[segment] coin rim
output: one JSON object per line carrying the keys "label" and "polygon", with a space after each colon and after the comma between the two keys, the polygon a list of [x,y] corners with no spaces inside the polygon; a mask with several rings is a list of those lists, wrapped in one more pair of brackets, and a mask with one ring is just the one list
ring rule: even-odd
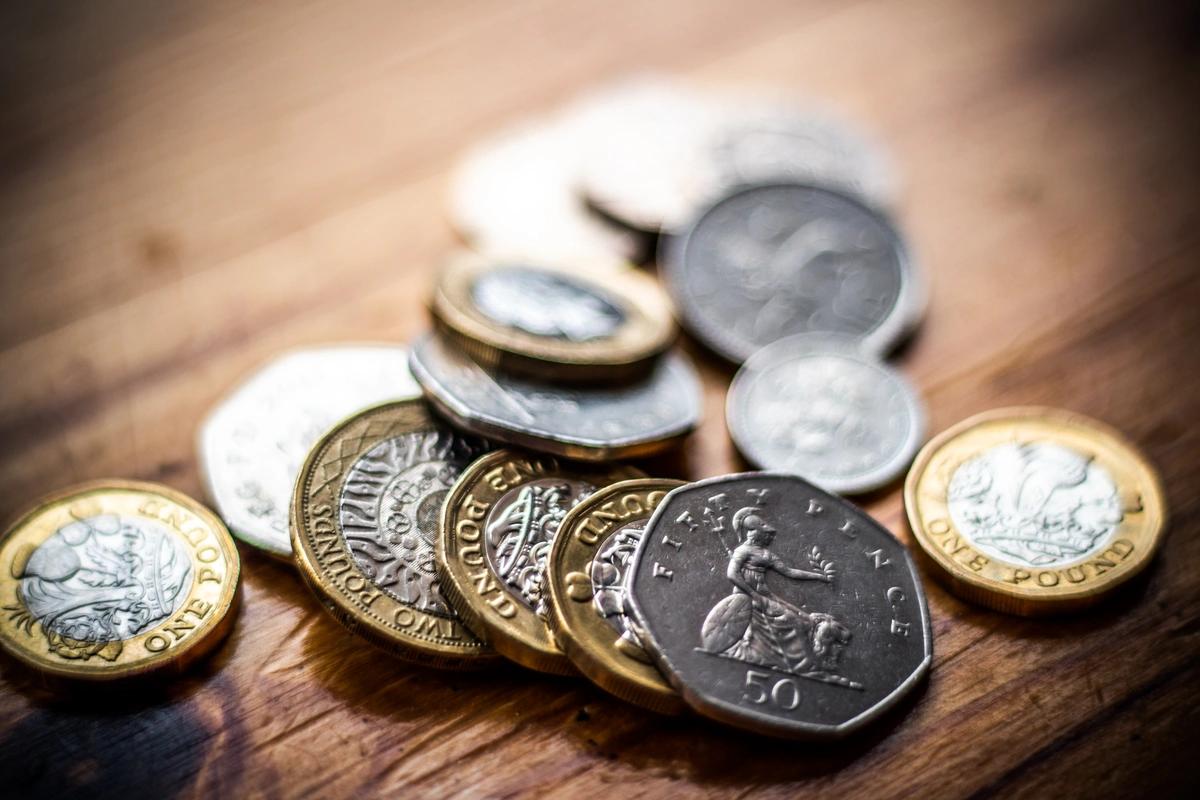
{"label": "coin rim", "polygon": [[[676,327],[667,300],[654,280],[631,270],[604,276],[603,281],[561,267],[530,260],[490,257],[464,252],[448,260],[439,273],[427,304],[436,326],[484,368],[502,370],[552,382],[631,380],[647,372],[656,356],[668,348],[675,339]],[[473,286],[483,274],[508,268],[519,268],[547,274],[582,286],[621,309],[624,318],[615,333],[598,340],[576,342],[531,334],[494,321],[479,310],[472,295]]]}
{"label": "coin rim", "polygon": [[232,629],[240,599],[241,564],[236,544],[222,520],[212,511],[190,496],[159,483],[115,478],[102,478],[73,485],[44,495],[25,511],[18,513],[0,535],[0,545],[50,508],[70,498],[109,491],[156,495],[184,508],[205,523],[220,547],[228,565],[228,571],[217,602],[214,606],[214,620],[207,631],[198,636],[190,637],[175,647],[128,666],[107,667],[100,671],[93,669],[73,669],[32,659],[22,651],[11,647],[6,637],[0,637],[0,649],[36,672],[60,678],[93,682],[108,682],[134,678],[154,673],[179,673],[218,646]]}
{"label": "coin rim", "polygon": [[[896,349],[914,330],[923,314],[927,300],[925,278],[905,237],[886,215],[853,197],[820,185],[793,181],[765,181],[732,187],[728,192],[713,198],[696,212],[677,235],[661,238],[657,259],[663,282],[675,306],[677,315],[688,330],[711,351],[732,363],[741,364],[769,342],[746,351],[722,332],[722,324],[709,322],[688,298],[685,285],[688,247],[698,227],[721,205],[741,195],[768,189],[793,188],[830,195],[855,206],[882,226],[893,237],[900,267],[900,284],[897,299],[891,311],[877,326],[860,337],[864,351],[883,358]],[[818,334],[825,331],[804,331]]]}
{"label": "coin rim", "polygon": [[[602,487],[569,511],[561,523],[548,558],[546,570],[546,586],[552,612],[548,621],[557,643],[580,672],[598,686],[621,699],[659,713],[678,714],[685,710],[686,704],[654,666],[634,661],[611,646],[614,630],[589,607],[575,610],[566,595],[564,580],[570,566],[569,555],[575,541],[574,528],[600,504],[623,494],[661,491],[666,493],[687,483],[679,480],[660,478],[640,478],[618,482]],[[600,539],[586,554],[588,564],[604,539]],[[598,635],[602,630],[608,634],[604,639]],[[596,625],[592,626],[590,615],[595,618]]]}
{"label": "coin rim", "polygon": [[[455,426],[479,435],[520,448],[542,452],[570,460],[600,462],[640,457],[668,449],[689,435],[701,422],[703,411],[703,391],[694,367],[682,353],[672,351],[661,356],[661,369],[672,371],[689,385],[686,393],[694,403],[694,415],[683,414],[680,421],[665,433],[653,437],[628,436],[606,441],[558,434],[539,434],[524,430],[491,415],[486,419],[448,391],[447,385],[435,378],[422,361],[421,351],[437,334],[426,333],[411,344],[409,362],[410,370],[425,393],[425,398],[440,415],[448,419]],[[443,342],[444,346],[459,350],[465,359],[472,360],[451,342]],[[549,391],[561,391],[560,387],[547,384]],[[475,364],[481,370],[486,371],[482,366]]]}
{"label": "coin rim", "polygon": [[[911,673],[888,694],[874,705],[850,719],[836,725],[800,722],[782,724],[780,719],[715,698],[708,697],[686,685],[671,667],[670,659],[661,651],[652,635],[645,636],[643,641],[662,674],[692,708],[702,715],[747,730],[786,738],[814,740],[842,739],[867,726],[900,703],[918,683],[928,675],[932,662],[934,647],[933,634],[928,605],[920,573],[906,545],[873,517],[853,503],[830,493],[793,474],[775,471],[751,471],[712,477],[678,487],[663,498],[647,525],[646,531],[635,554],[632,571],[639,570],[653,530],[665,514],[673,494],[707,486],[729,483],[736,480],[771,479],[780,478],[805,484],[810,490],[831,500],[849,505],[895,542],[904,557],[917,597],[925,652],[924,657]],[[635,594],[630,591],[631,606],[640,623],[645,629],[645,614]]]}
{"label": "coin rim", "polygon": [[[200,474],[205,496],[235,538],[283,562],[292,563],[290,524],[290,507],[287,513],[289,524],[285,545],[281,547],[247,528],[230,520],[220,499],[213,464],[213,451],[217,446],[209,444],[217,439],[216,426],[225,409],[262,373],[287,359],[297,356],[332,350],[367,349],[393,349],[399,351],[407,364],[408,348],[403,345],[381,341],[349,341],[290,348],[248,370],[219,397],[210,408],[196,431],[195,446]],[[411,397],[395,399],[413,399],[421,397],[419,393]]]}
{"label": "coin rim", "polygon": [[[1078,611],[1097,603],[1147,568],[1157,553],[1169,523],[1166,495],[1158,472],[1138,447],[1116,428],[1086,415],[1060,408],[1034,405],[995,408],[973,415],[949,427],[930,440],[917,455],[906,478],[903,496],[905,515],[911,533],[919,546],[918,551],[950,590],[961,598],[992,609],[1022,616],[1037,616]],[[1014,586],[983,578],[952,559],[946,558],[933,541],[922,523],[919,496],[920,484],[936,454],[962,435],[982,425],[1002,421],[1020,422],[1031,419],[1047,421],[1066,427],[1085,430],[1107,444],[1110,449],[1127,459],[1133,473],[1139,473],[1144,485],[1143,508],[1157,510],[1157,521],[1149,520],[1139,528],[1139,540],[1148,544],[1139,548],[1134,561],[1123,570],[1115,570],[1096,585],[1072,589],[1062,587]],[[985,555],[988,560],[1025,568],[1001,558]],[[1055,568],[1062,569],[1083,561],[1086,557]],[[960,533],[960,537],[969,542],[970,538]],[[957,531],[951,518],[951,531]]]}
{"label": "coin rim", "polygon": [[834,494],[861,494],[881,488],[895,481],[913,460],[926,434],[927,416],[919,395],[914,386],[904,375],[861,347],[855,337],[837,334],[811,332],[790,335],[764,346],[743,363],[733,378],[726,396],[725,417],[730,436],[740,453],[752,464],[762,469],[785,472],[789,471],[785,465],[768,463],[757,446],[753,435],[748,432],[750,415],[748,393],[751,382],[764,372],[792,359],[796,354],[793,348],[800,341],[820,344],[805,348],[802,357],[829,356],[844,358],[872,369],[897,386],[903,399],[909,422],[909,431],[901,446],[891,458],[875,467],[849,476],[841,476],[829,479],[814,474],[794,473]]}
{"label": "coin rim", "polygon": [[[348,416],[328,430],[312,448],[300,469],[293,490],[289,524],[294,562],[304,581],[325,610],[346,629],[367,641],[410,663],[447,669],[466,670],[483,669],[499,661],[499,657],[481,640],[474,646],[453,646],[428,636],[411,634],[384,622],[385,614],[369,612],[343,594],[334,581],[324,575],[316,561],[309,542],[310,535],[306,512],[310,504],[309,491],[314,472],[324,453],[355,424],[368,424],[372,418],[393,413],[404,418],[392,421],[393,428],[387,437],[361,437],[354,456],[345,462],[350,466],[366,452],[386,438],[414,432],[436,430],[440,425],[429,411],[424,401],[418,398],[374,404]],[[351,571],[377,591],[384,604],[408,608],[415,614],[434,616],[400,602],[375,585],[363,572],[345,544],[337,514],[333,518]],[[344,470],[330,491],[336,499],[345,480]],[[467,635],[474,633],[460,617],[457,621]]]}
{"label": "coin rim", "polygon": [[[558,456],[510,449],[498,449],[480,456],[465,469],[448,493],[442,507],[436,549],[443,593],[467,626],[504,657],[530,669],[551,674],[574,675],[577,669],[558,646],[547,624],[531,610],[515,600],[494,573],[489,560],[483,557],[483,567],[518,610],[512,622],[495,620],[477,594],[469,591],[473,579],[461,569],[461,563],[449,555],[458,549],[456,510],[467,494],[471,494],[487,472],[500,465],[518,459],[552,461],[552,468],[539,477],[572,477],[582,480],[584,475],[596,476],[597,465],[562,463]],[[623,465],[614,465],[605,474],[616,477],[605,482],[596,481],[597,488],[628,478],[645,477],[641,470]],[[488,512],[493,509],[496,497],[488,502]],[[486,512],[480,528],[482,538]]]}

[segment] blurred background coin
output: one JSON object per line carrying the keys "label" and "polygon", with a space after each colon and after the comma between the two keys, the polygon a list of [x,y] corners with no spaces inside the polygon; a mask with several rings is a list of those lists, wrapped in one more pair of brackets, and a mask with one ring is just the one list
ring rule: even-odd
{"label": "blurred background coin", "polygon": [[923,306],[923,294],[903,240],[888,221],[850,197],[820,188],[790,182],[741,187],[704,210],[677,240],[665,242],[661,262],[663,276],[681,319],[695,336],[713,351],[738,364],[763,346],[793,333],[832,332],[861,338],[866,351],[883,355],[892,349],[917,321]]}
{"label": "blurred background coin", "polygon": [[465,466],[489,448],[487,441],[452,430],[431,417],[423,400],[411,400],[372,407],[335,426],[313,448],[300,471],[292,503],[292,542],[296,564],[325,609],[347,628],[406,660],[446,668],[480,668],[497,659],[495,654],[465,628],[441,591],[435,551],[441,503]]}
{"label": "blurred background coin", "polygon": [[659,358],[648,376],[633,383],[579,387],[557,386],[484,370],[457,347],[438,336],[427,334],[413,343],[410,362],[413,373],[435,408],[458,427],[501,441],[570,458],[594,461],[635,457],[663,450],[678,442],[698,425],[702,410],[702,396],[696,372],[684,356],[671,352]]}
{"label": "blurred background coin", "polygon": [[288,528],[288,507],[296,475],[310,448],[330,426],[362,408],[385,401],[419,397],[421,392],[408,370],[406,348],[380,344],[351,344],[324,346],[290,352],[267,364],[233,391],[216,406],[199,429],[198,448],[202,474],[210,497],[236,537],[277,557],[290,558],[291,550]]}
{"label": "blurred background coin", "polygon": [[803,738],[836,738],[859,730],[900,701],[927,672],[932,656],[932,636],[921,582],[904,546],[862,510],[794,476],[775,473],[750,473],[712,478],[675,489],[659,504],[641,539],[628,585],[634,614],[642,629],[642,641],[668,680],[698,712],[733,725],[766,734]]}
{"label": "blurred background coin", "polygon": [[726,397],[726,418],[729,431],[740,452],[758,468],[795,474],[834,493],[860,493],[878,488],[897,478],[911,462],[924,436],[924,410],[915,390],[900,374],[873,357],[862,353],[857,339],[831,334],[805,333],[772,342],[749,358],[737,372]]}
{"label": "blurred background coin", "polygon": [[237,550],[223,523],[210,511],[187,496],[158,484],[108,479],[77,486],[42,498],[0,536],[0,646],[36,671],[59,677],[86,680],[113,680],[161,670],[180,669],[218,644],[233,624],[240,572]]}
{"label": "blurred background coin", "polygon": [[668,302],[653,279],[632,271],[590,278],[568,270],[464,254],[446,264],[439,275],[429,307],[440,329],[482,366],[556,382],[623,381],[646,375],[654,360],[673,340],[675,329]]}
{"label": "blurred background coin", "polygon": [[1167,519],[1165,498],[1157,473],[1139,450],[1112,428],[1077,413],[1042,407],[1001,408],[969,418],[933,438],[920,452],[907,478],[904,497],[908,519],[917,542],[953,591],[970,601],[1015,614],[1034,615],[1070,611],[1090,606],[1147,567],[1158,547]]}
{"label": "blurred background coin", "polygon": [[634,553],[655,508],[671,489],[684,485],[681,481],[652,478],[622,481],[599,489],[578,503],[563,519],[550,551],[545,574],[545,590],[552,606],[549,620],[557,642],[577,668],[600,687],[625,700],[662,713],[678,713],[685,708],[681,697],[669,686],[642,645],[637,625],[628,604],[626,585]]}
{"label": "blurred background coin", "polygon": [[595,272],[625,269],[629,261],[643,258],[647,247],[643,237],[606,219],[588,208],[575,188],[582,132],[577,119],[553,116],[517,125],[492,136],[466,153],[453,175],[450,196],[451,220],[461,235],[477,249],[513,259],[523,258]]}
{"label": "blurred background coin", "polygon": [[550,602],[544,595],[544,573],[546,561],[559,527],[568,511],[598,488],[622,480],[643,476],[637,469],[563,463],[553,457],[513,450],[497,450],[478,459],[465,470],[448,495],[443,506],[437,554],[443,572],[446,595],[468,626],[503,655],[531,669],[558,674],[574,674],[574,667],[555,642],[547,626]]}

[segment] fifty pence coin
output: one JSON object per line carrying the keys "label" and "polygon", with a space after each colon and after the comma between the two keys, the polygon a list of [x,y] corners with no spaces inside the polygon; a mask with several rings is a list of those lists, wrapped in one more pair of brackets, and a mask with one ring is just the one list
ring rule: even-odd
{"label": "fifty pence coin", "polygon": [[437,554],[443,573],[446,596],[467,624],[500,653],[529,668],[556,674],[573,674],[574,668],[555,642],[547,626],[549,607],[544,592],[544,567],[559,526],[569,510],[601,486],[643,475],[630,467],[599,467],[561,462],[550,456],[500,449],[473,462],[453,486],[443,506]]}
{"label": "fifty pence coin", "polygon": [[654,360],[674,339],[675,326],[666,300],[655,281],[633,270],[591,279],[567,270],[465,254],[449,262],[440,274],[431,299],[431,311],[441,330],[483,367],[558,382],[624,381],[646,375]]}
{"label": "fifty pence coin", "polygon": [[813,738],[841,737],[863,727],[900,701],[927,672],[932,657],[932,638],[922,585],[904,546],[860,509],[794,476],[774,473],[749,473],[708,479],[673,490],[658,506],[639,544],[628,586],[632,608],[642,630],[642,641],[670,682],[698,712],[730,724],[772,735]]}
{"label": "fifty pence coin", "polygon": [[454,431],[431,416],[424,401],[412,400],[376,406],[361,412],[328,431],[313,448],[300,471],[292,502],[292,540],[294,558],[305,580],[326,609],[347,628],[404,659],[428,665],[451,668],[480,668],[496,661],[497,655],[466,628],[443,596],[435,550],[441,504],[464,467],[490,447],[484,439]]}
{"label": "fifty pence coin", "polygon": [[443,337],[427,335],[414,342],[409,364],[433,406],[459,427],[501,441],[570,458],[593,461],[638,457],[673,446],[695,428],[701,418],[702,398],[699,381],[691,364],[681,354],[669,353],[659,358],[648,376],[630,384],[569,387],[537,382],[497,372],[488,372]]}
{"label": "fifty pence coin", "polygon": [[678,713],[685,707],[681,697],[669,686],[642,645],[639,630],[628,604],[627,583],[633,556],[651,514],[669,491],[685,484],[675,480],[647,478],[619,482],[599,489],[579,503],[563,519],[551,549],[546,568],[545,589],[551,605],[550,624],[559,645],[579,670],[599,686],[625,700],[662,713]]}
{"label": "fifty pence coin", "polygon": [[758,184],[733,191],[702,212],[679,238],[665,243],[661,260],[666,284],[684,323],[709,349],[738,364],[762,347],[785,336],[807,332],[840,333],[862,339],[864,350],[880,355],[889,351],[914,327],[925,299],[907,250],[896,230],[882,217],[851,198],[828,190],[800,184]]}
{"label": "fifty pence coin", "polygon": [[835,493],[860,493],[878,488],[897,478],[912,461],[924,434],[924,411],[916,392],[900,374],[873,357],[862,353],[857,339],[829,334],[799,334],[771,343],[750,357],[737,372],[726,398],[726,418],[730,434],[741,453],[758,468],[794,473]]}
{"label": "fifty pence coin", "polygon": [[629,261],[640,258],[646,248],[643,236],[619,226],[589,209],[575,189],[581,131],[577,120],[561,115],[508,128],[467,153],[453,176],[450,197],[451,218],[458,231],[478,249],[508,258],[529,259],[600,273],[628,268]]}
{"label": "fifty pence coin", "polygon": [[156,484],[106,479],[81,485],[47,496],[22,515],[0,536],[0,647],[35,670],[59,677],[86,680],[114,680],[167,669],[180,669],[218,644],[232,626],[240,573],[237,550],[225,526],[214,514],[186,495]]}
{"label": "fifty pence coin", "polygon": [[289,352],[266,365],[229,394],[209,415],[198,432],[198,448],[203,478],[215,506],[238,538],[277,557],[291,558],[287,508],[298,471],[312,445],[329,427],[355,411],[385,401],[420,397],[421,392],[408,370],[406,349],[388,345],[354,344],[326,346]]}
{"label": "fifty pence coin", "polygon": [[908,475],[904,493],[907,516],[918,544],[951,589],[965,599],[1009,613],[1035,615],[1077,610],[1092,605],[1143,570],[1157,551],[1167,520],[1165,496],[1155,469],[1131,443],[1110,427],[1077,413],[1042,407],[997,409],[969,418],[932,439],[918,455]]}

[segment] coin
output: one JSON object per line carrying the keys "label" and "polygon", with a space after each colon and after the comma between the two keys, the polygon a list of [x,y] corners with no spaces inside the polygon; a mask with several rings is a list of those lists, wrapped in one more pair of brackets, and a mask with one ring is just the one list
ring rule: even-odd
{"label": "coin", "polygon": [[932,638],[922,585],[905,548],[862,510],[794,476],[775,473],[748,473],[707,479],[673,490],[657,507],[637,550],[628,586],[633,612],[643,630],[642,640],[671,684],[700,713],[743,728],[780,736],[819,738],[841,737],[861,728],[893,706],[923,677],[931,662]]}
{"label": "coin", "polygon": [[469,627],[504,656],[531,669],[557,674],[574,674],[574,669],[547,629],[548,602],[543,593],[545,562],[565,513],[596,489],[615,482],[643,475],[631,467],[601,467],[563,463],[554,457],[510,450],[497,450],[472,462],[452,488],[442,509],[437,555],[443,574],[445,595]]}
{"label": "coin", "polygon": [[164,486],[133,481],[105,480],[80,485],[45,497],[17,519],[0,538],[0,647],[35,670],[55,676],[86,680],[114,680],[156,671],[181,669],[219,643],[232,626],[240,572],[238,553],[228,531],[216,516],[191,498]]}
{"label": "coin", "polygon": [[686,436],[699,423],[702,399],[699,382],[692,365],[681,355],[669,352],[658,360],[649,376],[631,384],[573,387],[559,386],[486,371],[457,348],[438,336],[426,335],[413,344],[409,364],[433,406],[458,427],[501,441],[570,458],[594,461],[636,457],[668,448]]}
{"label": "coin", "polygon": [[552,381],[572,382],[623,381],[646,375],[653,359],[671,343],[676,329],[666,300],[653,279],[631,271],[594,280],[561,269],[477,256],[462,256],[449,262],[440,274],[430,302],[431,311],[441,330],[482,366]]}
{"label": "coin", "polygon": [[294,557],[304,579],[327,610],[347,628],[408,661],[451,668],[482,668],[497,659],[494,653],[464,626],[444,597],[434,549],[441,503],[464,467],[490,447],[485,440],[455,432],[432,418],[423,400],[412,400],[381,405],[362,411],[328,431],[312,449],[300,471],[292,502],[292,541]]}
{"label": "coin", "polygon": [[876,489],[894,480],[912,460],[924,434],[924,412],[916,392],[899,373],[860,351],[858,340],[840,335],[803,333],[773,342],[751,356],[737,372],[726,398],[726,418],[730,434],[741,453],[759,468],[793,473],[835,493],[858,493]]}
{"label": "coin", "polygon": [[919,453],[907,477],[904,496],[907,515],[917,542],[952,590],[965,599],[1013,614],[1036,615],[1076,610],[1092,605],[1148,566],[1160,542],[1167,518],[1164,493],[1155,470],[1138,450],[1114,429],[1079,414],[1045,407],[996,408],[963,421],[933,438]]}
{"label": "coin", "polygon": [[799,183],[758,184],[733,191],[703,212],[679,239],[666,242],[661,259],[665,282],[684,323],[709,349],[738,364],[762,347],[785,336],[805,332],[841,333],[861,338],[865,350],[879,355],[890,351],[918,320],[924,296],[900,235],[884,218],[847,196]]}
{"label": "coin", "polygon": [[885,207],[896,198],[896,172],[883,150],[850,124],[811,103],[758,93],[702,92],[664,79],[629,82],[597,96],[592,103],[604,112],[594,115],[582,163],[580,186],[591,205],[637,229],[677,234],[702,208],[739,185],[769,181],[791,181],[828,187],[851,195],[870,206]]}
{"label": "coin", "polygon": [[626,582],[632,557],[649,518],[666,493],[684,483],[676,480],[650,478],[624,481],[601,488],[577,504],[562,521],[549,554],[545,574],[545,589],[552,608],[548,618],[558,644],[578,670],[604,689],[625,700],[663,713],[678,713],[685,707],[679,695],[666,683],[642,645],[638,629],[627,603]]}
{"label": "coin", "polygon": [[406,349],[382,344],[351,344],[317,347],[289,352],[265,365],[218,404],[198,430],[198,453],[208,494],[236,537],[276,557],[291,558],[288,524],[288,507],[297,473],[310,448],[329,427],[351,413],[383,401],[420,397],[420,392],[407,367]]}
{"label": "coin", "polygon": [[450,202],[452,222],[461,234],[478,249],[506,258],[527,259],[601,273],[628,268],[628,261],[640,259],[647,246],[642,236],[620,227],[588,209],[575,188],[581,131],[577,120],[563,116],[551,116],[505,129],[471,150],[463,158],[452,179]]}

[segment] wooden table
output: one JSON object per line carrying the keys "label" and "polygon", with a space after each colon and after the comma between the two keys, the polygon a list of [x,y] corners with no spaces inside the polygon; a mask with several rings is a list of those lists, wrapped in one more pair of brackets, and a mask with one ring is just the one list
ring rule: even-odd
{"label": "wooden table", "polygon": [[[477,676],[413,669],[359,643],[325,615],[288,567],[244,547],[244,602],[234,635],[210,660],[174,684],[58,699],[7,659],[0,666],[0,793],[27,797],[77,791],[92,797],[495,796],[760,796],[1145,795],[1183,792],[1197,781],[1200,500],[1200,369],[1198,19],[1185,11],[1112,2],[998,3],[748,0],[735,3],[609,2],[182,4],[127,0],[70,7],[12,3],[0,13],[0,176],[0,514],[8,518],[43,492],[102,475],[157,480],[201,496],[193,442],[200,417],[238,379],[283,347],[334,340],[409,340],[428,325],[421,301],[434,264],[457,245],[444,213],[448,172],[463,149],[503,124],[550,109],[597,82],[652,67],[710,84],[784,85],[827,100],[878,133],[903,167],[906,188],[899,216],[933,283],[925,327],[897,363],[925,394],[934,432],[980,409],[1021,402],[1060,405],[1112,422],[1142,446],[1162,471],[1172,506],[1173,526],[1149,575],[1092,613],[1066,620],[1024,621],[960,603],[926,576],[937,650],[930,682],[918,698],[865,736],[835,747],[763,739],[692,718],[663,719],[617,701],[581,680],[549,678],[515,669]],[[704,358],[708,420],[686,446],[680,477],[709,476],[738,467],[721,418],[728,370]],[[907,541],[898,486],[864,499],[870,513]]]}

